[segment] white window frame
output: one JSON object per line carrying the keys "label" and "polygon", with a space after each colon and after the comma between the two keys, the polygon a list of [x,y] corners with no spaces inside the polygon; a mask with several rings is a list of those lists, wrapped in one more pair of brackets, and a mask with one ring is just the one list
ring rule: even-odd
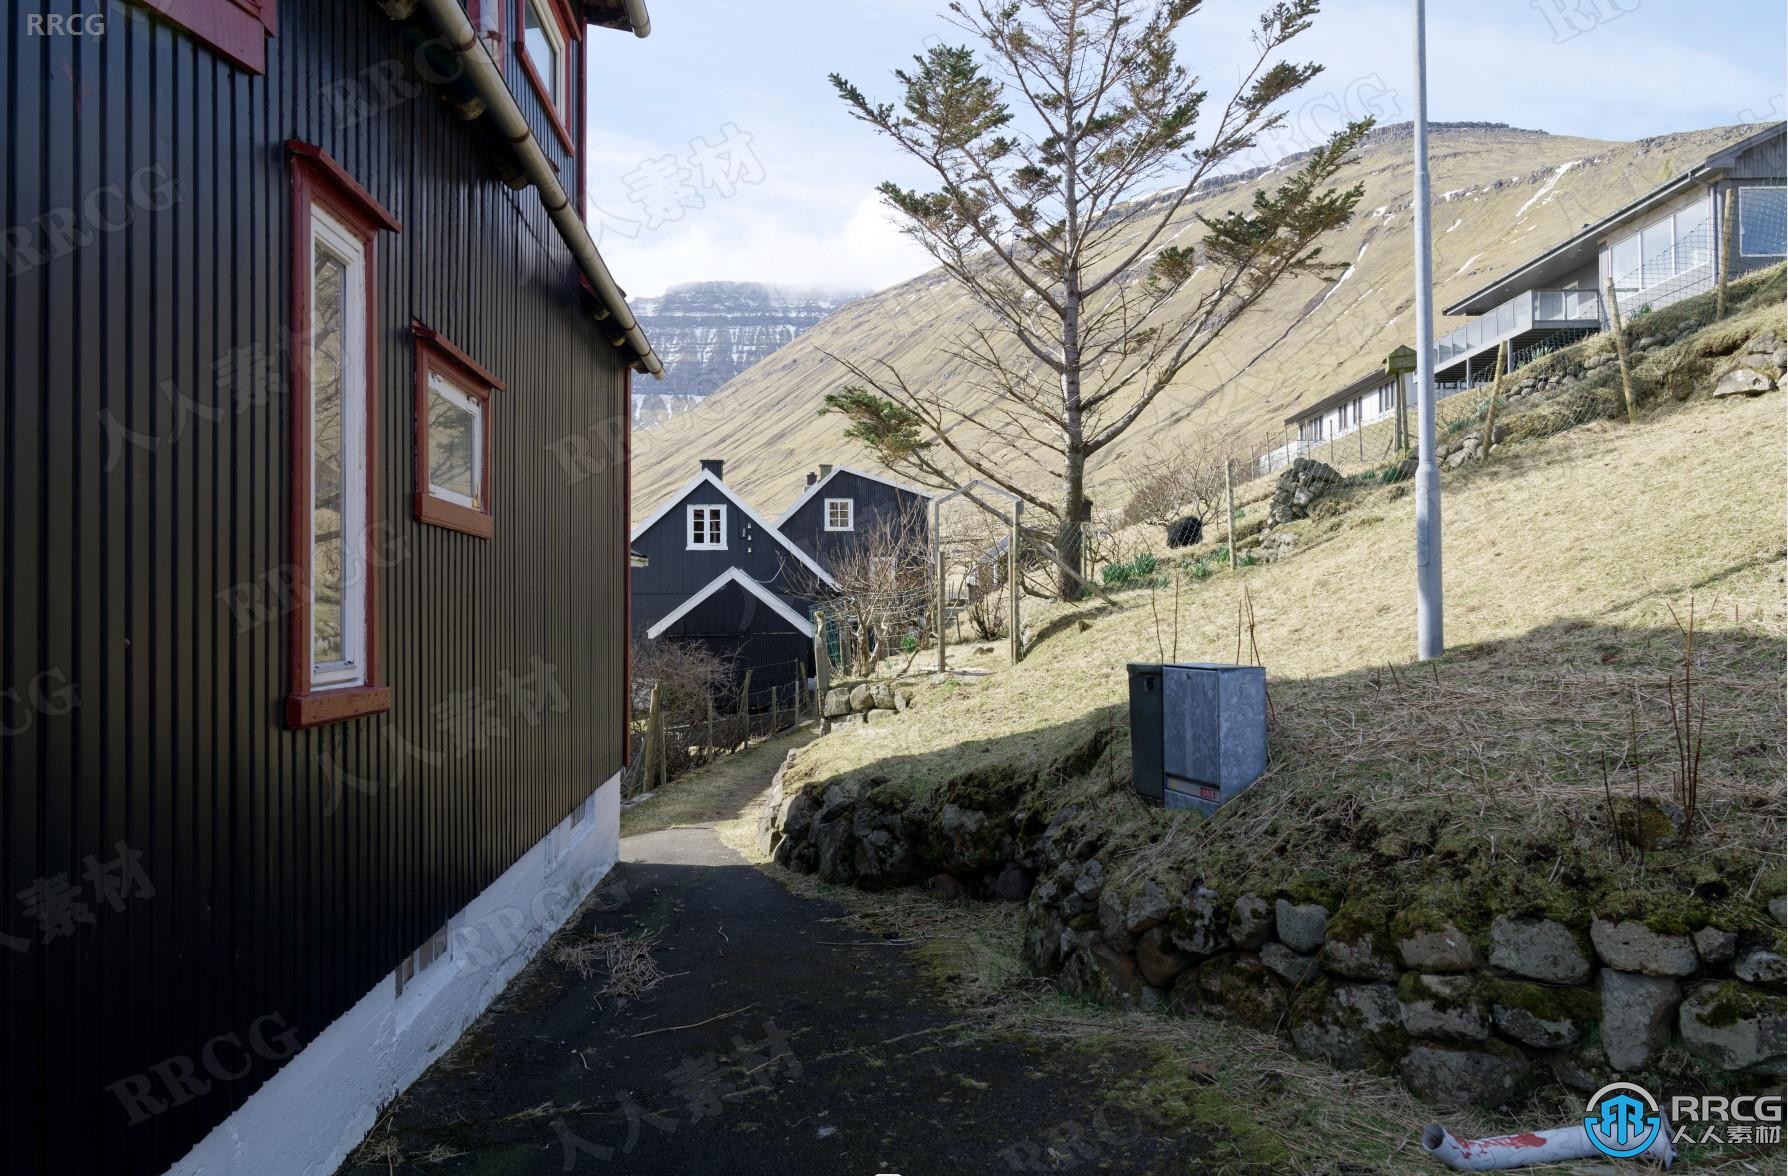
{"label": "white window frame", "polygon": [[1746,250],[1744,240],[1744,208],[1746,192],[1783,192],[1784,185],[1774,184],[1739,185],[1736,206],[1738,222],[1736,235],[1739,237],[1738,250],[1740,257],[1780,257],[1784,255],[1779,252],[1765,252],[1753,253]]}
{"label": "white window frame", "polygon": [[472,456],[471,471],[473,494],[469,497],[434,482],[432,460],[429,469],[430,476],[427,491],[430,496],[474,510],[482,510],[484,497],[484,443],[486,402],[471,394],[437,368],[428,372],[428,390],[431,397],[438,395],[473,418]]}
{"label": "white window frame", "polygon": [[548,86],[548,98],[562,122],[569,128],[569,50],[557,20],[542,0],[521,0],[554,49],[556,68],[551,77],[547,77],[539,62],[533,58],[527,43],[528,30],[525,19],[518,33],[522,51]]}
{"label": "white window frame", "polygon": [[[854,532],[854,498],[825,498],[823,504],[823,529],[828,532]],[[833,525],[833,508],[836,504],[843,507],[845,517],[842,525]]]}
{"label": "white window frame", "polygon": [[[367,485],[368,433],[367,359],[367,261],[363,239],[319,205],[312,204],[309,257],[313,276],[318,252],[323,249],[347,264],[342,341],[342,431],[343,507],[339,526],[343,551],[342,617],[342,660],[317,662],[317,616],[314,607],[310,610],[311,687],[338,689],[367,683],[366,580],[364,537],[368,519]],[[314,383],[310,391],[312,438],[308,544],[311,600],[316,601],[316,516],[315,449],[317,396]],[[314,335],[317,323],[315,280],[310,282],[307,321],[312,324],[312,360],[308,368],[314,382]]]}
{"label": "white window frame", "polygon": [[[695,551],[701,550],[716,551],[727,550],[728,531],[727,526],[727,507],[722,504],[692,504],[686,508],[685,532],[686,550]],[[709,542],[706,537],[711,529],[705,523],[702,529],[703,537],[699,542],[696,538],[696,519],[699,511],[705,519],[707,512],[718,512],[719,542]]]}

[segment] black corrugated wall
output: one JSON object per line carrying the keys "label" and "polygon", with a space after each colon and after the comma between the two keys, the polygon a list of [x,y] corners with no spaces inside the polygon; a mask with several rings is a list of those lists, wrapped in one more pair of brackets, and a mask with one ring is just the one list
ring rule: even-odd
{"label": "black corrugated wall", "polygon": [[[28,36],[15,10],[0,25],[0,225],[6,236],[0,537],[5,594],[0,643],[0,835],[5,1165],[10,1172],[161,1171],[278,1069],[277,1059],[257,1056],[239,1080],[246,1050],[204,1044],[275,1017],[309,1042],[621,765],[624,503],[620,462],[574,481],[549,446],[582,435],[595,453],[626,409],[623,364],[580,308],[576,269],[532,193],[496,182],[482,128],[455,120],[434,88],[356,121],[341,114],[339,82],[390,58],[414,82],[413,47],[371,2],[282,3],[265,78],[239,71],[138,7],[111,2],[103,37]],[[288,137],[322,145],[404,224],[379,238],[379,516],[390,525],[394,562],[380,571],[380,666],[395,695],[390,714],[293,733],[279,719],[288,681],[286,617],[243,623],[232,599],[278,603],[270,585],[287,558]],[[441,332],[508,383],[493,399],[495,537],[488,541],[415,523],[410,515],[414,317]],[[501,691],[502,673],[529,674],[536,656],[551,666],[566,705],[529,724]],[[170,1108],[133,1125],[110,1086],[136,1075]],[[102,870],[123,844],[143,870],[109,891]],[[482,704],[503,730],[468,748],[465,718]],[[68,15],[74,3],[33,5]]]}

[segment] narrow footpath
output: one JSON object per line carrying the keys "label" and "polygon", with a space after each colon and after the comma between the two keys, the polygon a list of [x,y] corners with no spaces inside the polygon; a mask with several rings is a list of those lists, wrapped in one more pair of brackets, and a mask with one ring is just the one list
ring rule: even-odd
{"label": "narrow footpath", "polygon": [[[940,999],[911,946],[842,923],[842,906],[796,895],[727,845],[717,832],[747,813],[791,743],[783,739],[687,778],[627,815],[621,864],[480,1021],[391,1108],[342,1173],[388,1172],[400,1165],[428,1171],[483,1173],[604,1173],[752,1176],[944,1176],[1012,1172],[1180,1172],[1202,1168],[1203,1140],[1178,1128],[1146,1120],[1108,1093],[1148,1067],[1142,1049],[1034,1040],[988,1030],[984,1019],[955,1013]],[[580,975],[579,946],[591,956]]]}

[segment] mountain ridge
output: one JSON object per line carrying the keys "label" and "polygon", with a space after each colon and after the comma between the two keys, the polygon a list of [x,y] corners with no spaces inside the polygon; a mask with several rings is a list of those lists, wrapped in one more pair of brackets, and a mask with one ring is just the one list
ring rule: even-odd
{"label": "mountain ridge", "polygon": [[[1203,361],[1183,373],[1092,471],[1091,494],[1102,505],[1116,505],[1125,459],[1156,445],[1181,443],[1204,429],[1240,435],[1239,453],[1282,437],[1284,415],[1357,377],[1394,347],[1413,340],[1413,165],[1408,153],[1409,123],[1376,128],[1335,183],[1366,187],[1355,219],[1323,242],[1325,256],[1349,263],[1336,279],[1285,282],[1227,331]],[[878,469],[873,455],[843,438],[844,420],[818,415],[824,396],[850,379],[828,352],[871,364],[890,363],[917,386],[967,399],[952,383],[964,374],[940,347],[958,327],[984,319],[964,293],[938,269],[844,305],[801,336],[755,362],[695,409],[640,435],[635,464],[635,510],[647,509],[687,477],[699,457],[726,457],[729,483],[770,507],[798,486],[802,472],[824,462]],[[1620,142],[1476,123],[1436,125],[1430,143],[1437,307],[1514,267],[1755,129],[1755,125],[1709,128]],[[1298,162],[1289,156],[1249,176],[1200,189],[1178,212],[1161,245],[1197,227],[1197,215],[1217,216],[1242,205]],[[1028,455],[989,432],[971,437],[994,459],[1022,467]],[[1150,192],[1131,207],[1172,197]],[[1460,322],[1440,316],[1437,335]]]}

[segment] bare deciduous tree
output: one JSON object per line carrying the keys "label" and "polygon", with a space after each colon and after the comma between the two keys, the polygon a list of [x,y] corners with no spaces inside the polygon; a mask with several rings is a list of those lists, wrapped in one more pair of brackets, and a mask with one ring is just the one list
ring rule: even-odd
{"label": "bare deciduous tree", "polygon": [[929,572],[929,532],[922,508],[875,516],[861,528],[841,538],[825,560],[833,582],[828,585],[803,566],[796,569],[793,587],[796,594],[818,600],[829,624],[838,634],[845,672],[868,677],[878,659],[889,656],[902,637],[926,633],[932,594]]}
{"label": "bare deciduous tree", "polygon": [[[1314,242],[1349,220],[1362,190],[1326,188],[1371,125],[1368,119],[1339,130],[1272,192],[1257,192],[1249,209],[1207,219],[1198,245],[1174,245],[1166,232],[1200,182],[1251,149],[1284,119],[1274,107],[1318,74],[1320,66],[1275,60],[1281,48],[1311,25],[1319,0],[1281,0],[1263,13],[1235,89],[1200,136],[1209,93],[1179,62],[1176,39],[1202,0],[957,0],[949,20],[979,47],[934,46],[897,74],[900,104],[875,103],[838,74],[831,81],[852,112],[920,164],[938,186],[926,192],[886,181],[879,190],[904,227],[993,320],[967,327],[942,347],[970,373],[969,386],[913,388],[893,366],[837,357],[858,382],[827,396],[827,408],[851,419],[847,434],[867,444],[890,467],[932,486],[949,485],[964,465],[1051,516],[1061,568],[1078,567],[1088,464],[1133,425],[1176,377],[1282,278],[1333,272]],[[1056,589],[1065,599],[1079,593],[1077,578],[1062,570]],[[1172,186],[1161,198],[1136,200],[1166,178]]]}

